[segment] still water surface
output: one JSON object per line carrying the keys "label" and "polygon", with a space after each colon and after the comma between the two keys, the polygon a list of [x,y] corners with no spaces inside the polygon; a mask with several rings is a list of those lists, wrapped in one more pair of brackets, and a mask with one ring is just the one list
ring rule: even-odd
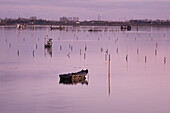
{"label": "still water surface", "polygon": [[[0,113],[80,113],[145,113],[170,113],[170,40],[170,27],[132,27],[132,31],[120,31],[118,27],[98,27],[98,29],[102,29],[102,32],[88,32],[89,27],[68,27],[67,31],[50,30],[48,26],[37,26],[35,27],[29,26],[24,30],[19,30],[12,26],[8,27],[0,27]],[[68,85],[60,83],[59,73],[60,74],[79,71],[83,69],[88,69],[89,72],[86,80],[89,84],[75,83]],[[53,44],[51,49],[44,49],[44,39],[46,35],[53,39]],[[111,58],[110,65],[110,80],[108,75],[109,67],[109,63],[108,59],[109,53]]]}

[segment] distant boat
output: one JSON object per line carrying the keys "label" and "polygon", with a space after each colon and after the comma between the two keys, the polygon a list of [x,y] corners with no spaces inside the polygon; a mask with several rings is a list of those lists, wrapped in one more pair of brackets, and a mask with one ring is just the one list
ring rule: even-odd
{"label": "distant boat", "polygon": [[60,79],[60,83],[69,84],[73,84],[80,83],[85,84],[83,83],[87,84],[89,83],[85,80],[86,78],[87,73],[88,75],[88,70],[86,69],[87,70],[82,70],[78,72],[74,73],[62,74],[59,75]]}
{"label": "distant boat", "polygon": [[124,30],[130,31],[131,30],[131,26],[127,25],[123,25],[125,26],[121,26],[121,30],[123,31]]}
{"label": "distant boat", "polygon": [[64,30],[64,27],[62,26],[58,26],[60,27],[56,26],[57,27],[52,26],[49,28],[52,30],[56,30],[54,29],[59,30]]}
{"label": "distant boat", "polygon": [[26,29],[26,25],[24,24],[18,24],[15,26],[19,29]]}
{"label": "distant boat", "polygon": [[49,38],[45,38],[45,42],[44,46],[45,48],[49,48],[52,47],[52,38],[47,39]]}
{"label": "distant boat", "polygon": [[90,29],[87,31],[92,32],[101,32],[103,30],[94,29]]}

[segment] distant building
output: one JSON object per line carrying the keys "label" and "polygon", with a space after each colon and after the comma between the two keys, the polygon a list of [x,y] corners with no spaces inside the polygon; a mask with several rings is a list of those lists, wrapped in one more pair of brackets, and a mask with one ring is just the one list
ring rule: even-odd
{"label": "distant building", "polygon": [[66,17],[60,17],[60,21],[68,21],[68,18]]}
{"label": "distant building", "polygon": [[60,17],[60,21],[67,22],[78,22],[79,20],[79,18],[77,17]]}
{"label": "distant building", "polygon": [[37,20],[37,17],[35,16],[30,17],[31,20]]}

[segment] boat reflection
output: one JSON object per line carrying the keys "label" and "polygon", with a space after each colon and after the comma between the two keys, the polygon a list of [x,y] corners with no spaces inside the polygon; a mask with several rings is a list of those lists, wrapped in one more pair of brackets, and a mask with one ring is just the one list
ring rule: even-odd
{"label": "boat reflection", "polygon": [[47,47],[49,48],[45,48],[45,54],[46,56],[46,51],[52,58],[52,47]]}
{"label": "boat reflection", "polygon": [[78,84],[79,83],[88,85],[88,81],[87,81],[86,77],[88,73],[88,72],[87,68],[86,70],[82,70],[78,72],[74,73],[63,74],[59,75],[60,79],[59,83],[62,84],[71,84],[69,85],[73,84],[71,85],[75,84]]}
{"label": "boat reflection", "polygon": [[72,80],[69,80],[65,79],[67,80],[62,80],[60,79],[59,83],[62,84],[71,85],[75,85],[79,83],[81,84],[85,84],[88,85],[88,80],[87,82],[86,76],[85,78]]}

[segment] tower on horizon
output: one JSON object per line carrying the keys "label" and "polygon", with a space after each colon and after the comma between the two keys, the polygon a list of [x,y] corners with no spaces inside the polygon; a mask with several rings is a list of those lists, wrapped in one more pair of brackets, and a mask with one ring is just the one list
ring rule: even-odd
{"label": "tower on horizon", "polygon": [[96,20],[101,21],[101,17],[99,13],[98,15],[98,19]]}

